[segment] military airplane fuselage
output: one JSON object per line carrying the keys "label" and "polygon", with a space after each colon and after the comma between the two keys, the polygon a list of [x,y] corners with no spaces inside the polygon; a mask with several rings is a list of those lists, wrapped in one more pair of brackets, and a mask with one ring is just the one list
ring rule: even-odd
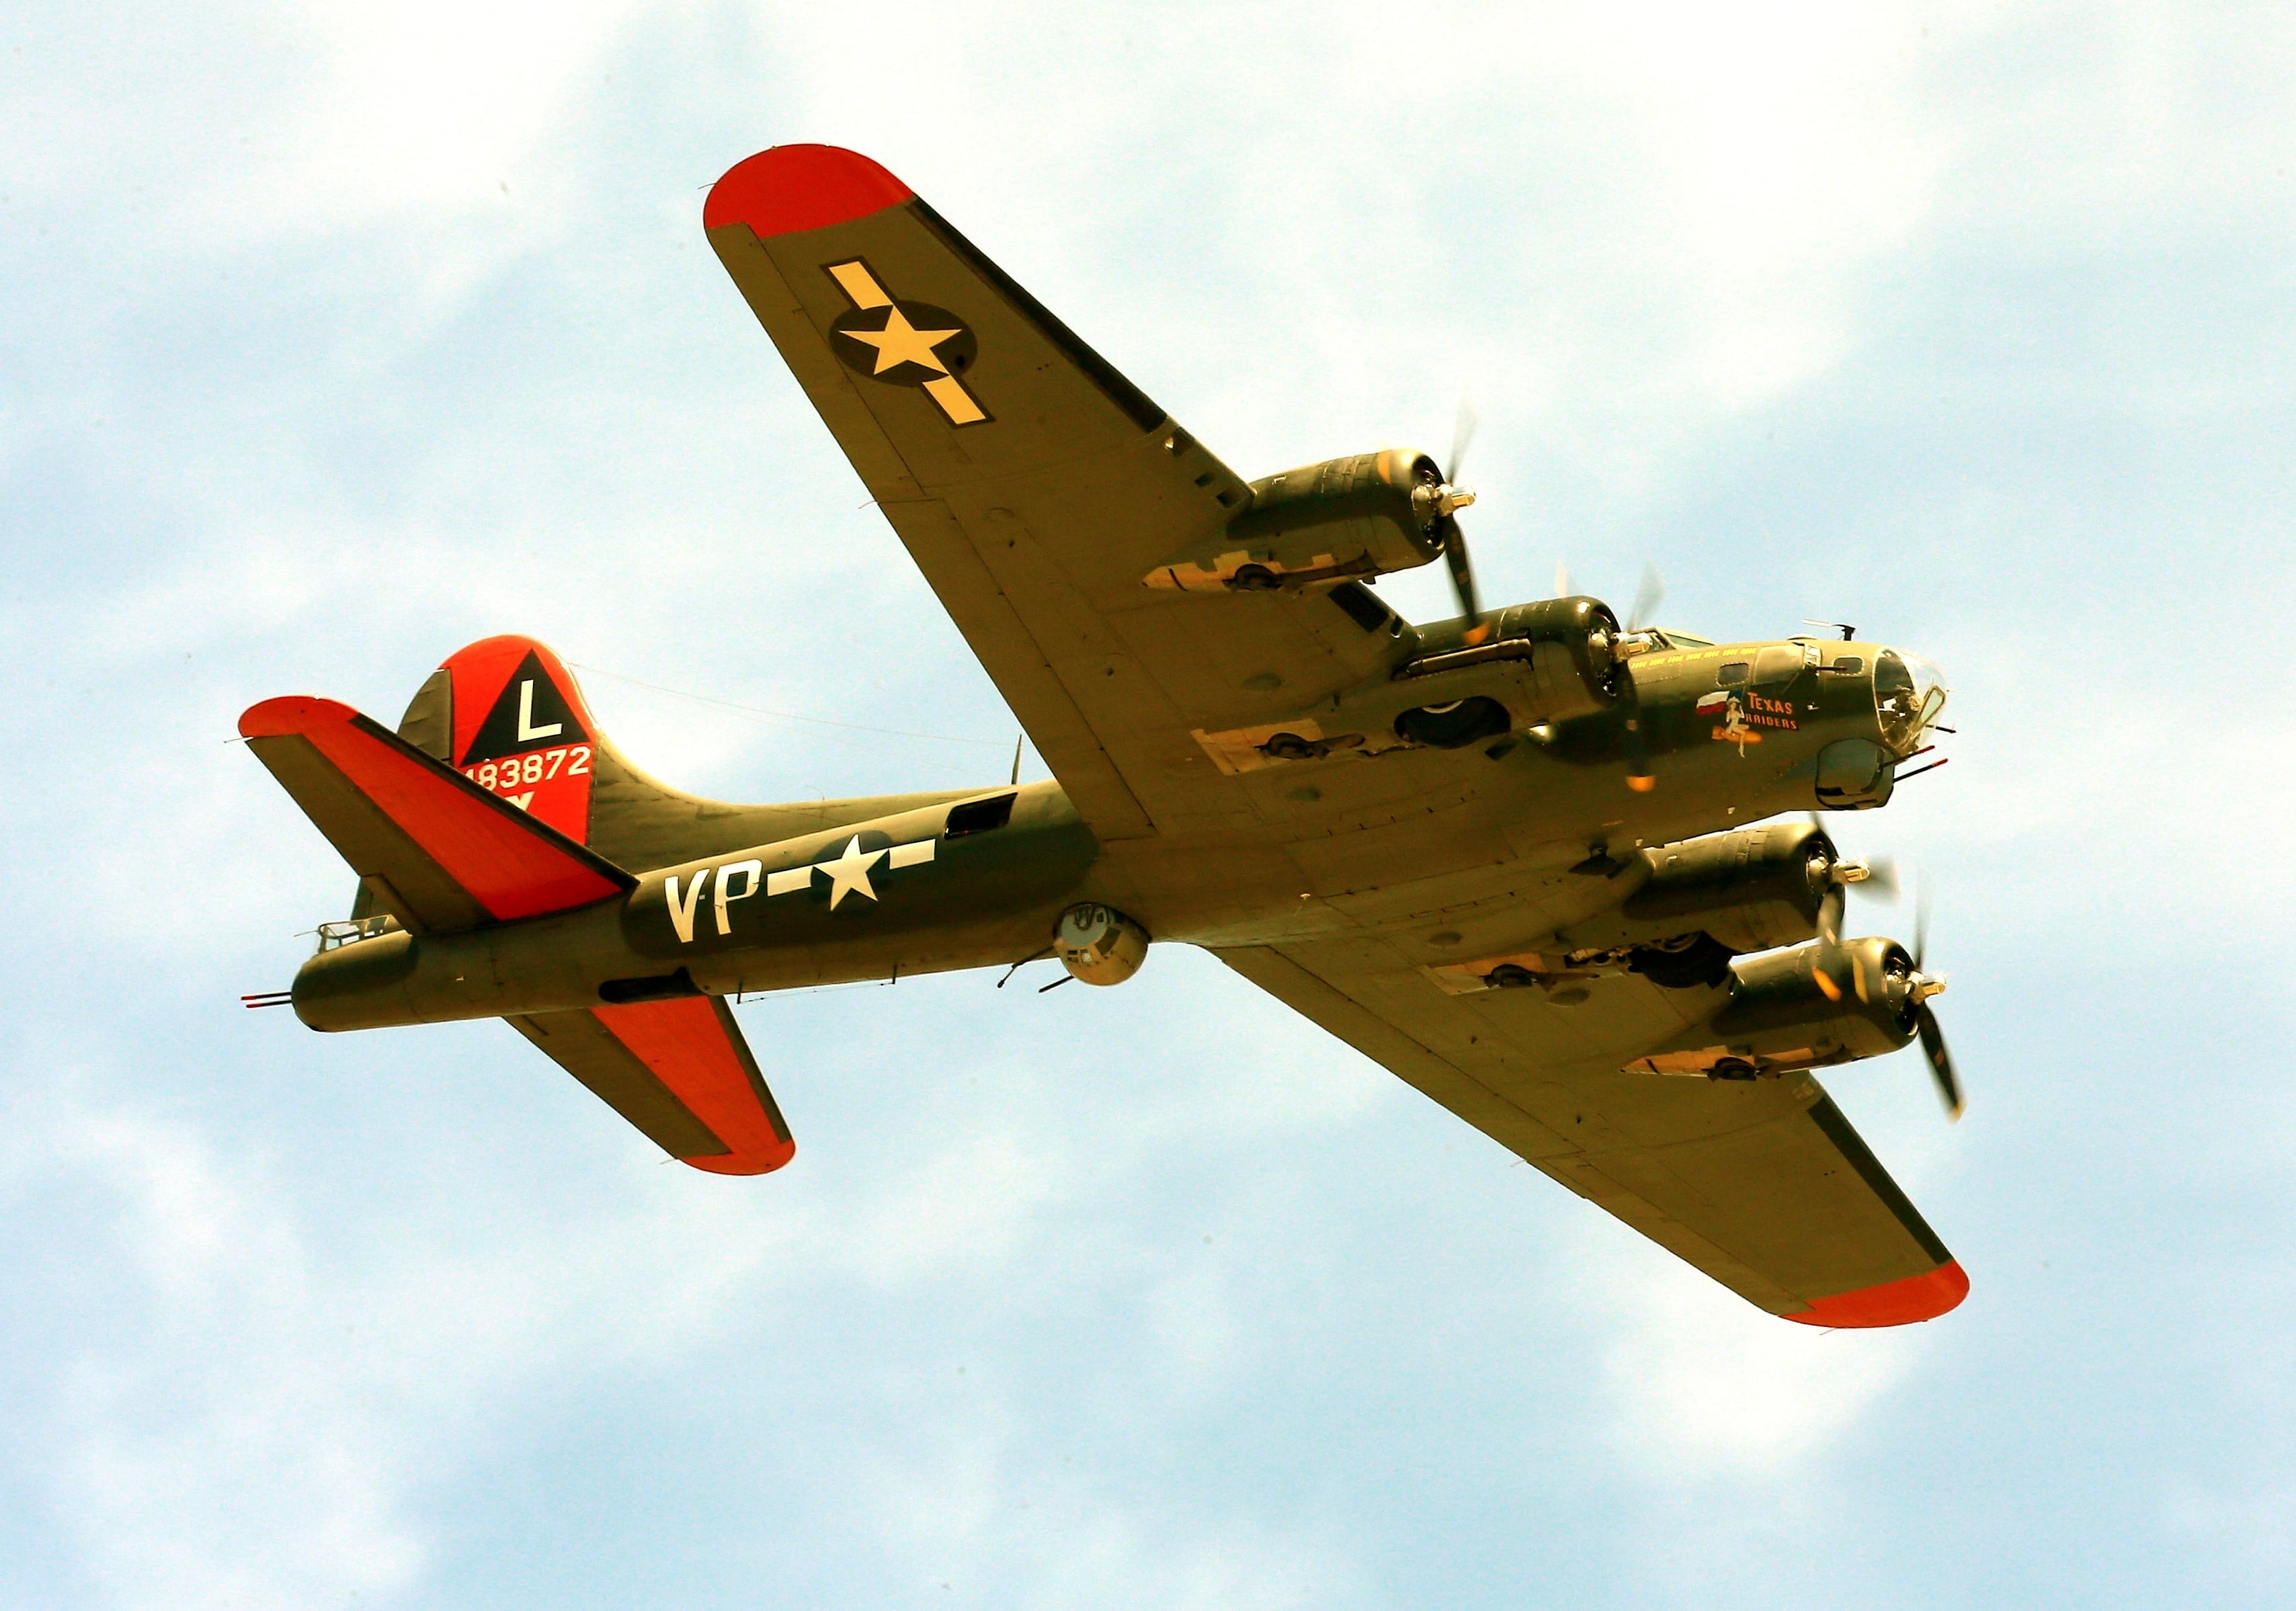
{"label": "military airplane fuselage", "polygon": [[[644,874],[633,890],[573,910],[457,934],[416,935],[387,919],[309,959],[294,986],[295,1010],[311,1027],[332,1030],[556,1011],[689,993],[730,995],[1013,964],[1043,956],[1057,914],[1080,903],[1103,903],[1134,917],[1154,938],[1210,946],[1267,945],[1444,912],[1466,955],[1518,952],[1623,903],[1647,881],[1656,863],[1636,852],[1789,813],[1872,806],[1886,801],[1899,749],[1918,730],[1920,684],[1905,657],[1878,645],[1806,639],[1718,645],[1652,630],[1619,666],[1631,695],[1577,716],[1445,745],[1403,741],[1416,712],[1516,699],[1516,660],[1495,655],[1426,675],[1415,668],[1461,654],[1459,622],[1421,629],[1382,620],[1395,665],[1379,692],[1397,710],[1375,740],[1291,756],[1280,735],[1305,728],[1327,746],[1328,719],[1252,724],[1250,747],[1202,745],[1207,768],[1250,758],[1246,786],[1281,807],[1277,822],[1219,825],[1145,842],[1099,842],[1056,782],[1033,782],[931,803],[766,844],[737,845]],[[525,782],[514,768],[467,765],[470,779],[513,799]]]}

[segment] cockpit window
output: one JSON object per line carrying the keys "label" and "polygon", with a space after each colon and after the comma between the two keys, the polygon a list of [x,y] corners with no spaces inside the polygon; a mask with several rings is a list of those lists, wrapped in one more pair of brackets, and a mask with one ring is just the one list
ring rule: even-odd
{"label": "cockpit window", "polygon": [[1885,742],[1901,755],[1917,748],[1922,732],[1939,716],[1948,693],[1938,667],[1920,657],[1886,650],[1876,658],[1874,683],[1877,711]]}
{"label": "cockpit window", "polygon": [[1674,629],[1652,629],[1656,635],[1662,639],[1666,647],[1673,649],[1702,649],[1715,647],[1714,642]]}

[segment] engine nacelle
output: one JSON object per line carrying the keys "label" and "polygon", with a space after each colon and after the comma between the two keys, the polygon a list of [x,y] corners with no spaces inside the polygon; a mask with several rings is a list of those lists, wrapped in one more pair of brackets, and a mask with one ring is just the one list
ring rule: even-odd
{"label": "engine nacelle", "polygon": [[1253,591],[1324,585],[1425,566],[1441,552],[1447,501],[1434,495],[1442,476],[1433,460],[1422,453],[1397,449],[1348,457],[1292,470],[1250,484],[1250,499],[1220,533],[1189,547],[1143,577],[1147,586],[1193,592]]}
{"label": "engine nacelle", "polygon": [[1759,952],[1814,938],[1821,904],[1830,890],[1838,852],[1824,832],[1807,822],[1779,822],[1690,839],[1642,851],[1639,859],[1648,871],[1638,889],[1620,906],[1559,933],[1555,944],[1573,951],[1652,944],[1703,932],[1734,953]]}
{"label": "engine nacelle", "polygon": [[1648,881],[1623,905],[1622,915],[1631,922],[1674,931],[1700,928],[1738,953],[1759,952],[1814,938],[1821,905],[1833,887],[1832,872],[1840,856],[1830,838],[1812,823],[1784,822],[1666,845],[1644,853],[1653,870]]}
{"label": "engine nacelle", "polygon": [[[1620,626],[1609,607],[1591,597],[1567,597],[1509,607],[1482,617],[1482,641],[1467,644],[1461,622],[1457,641],[1430,640],[1435,646],[1394,673],[1397,696],[1423,699],[1398,714],[1391,725],[1399,738],[1439,748],[1457,748],[1501,732],[1592,715],[1611,705],[1620,676]],[[1462,705],[1485,718],[1479,724],[1458,712]],[[1439,697],[1454,690],[1462,691],[1457,700]]]}
{"label": "engine nacelle", "polygon": [[1729,1001],[1709,1022],[1624,1065],[1626,1071],[1723,1079],[1750,1079],[1853,1061],[1898,1051],[1915,1039],[1918,1002],[1910,957],[1894,941],[1875,937],[1843,941],[1837,948],[1814,944],[1732,961]]}
{"label": "engine nacelle", "polygon": [[1111,985],[1127,981],[1137,972],[1145,957],[1151,936],[1139,923],[1104,905],[1086,902],[1064,911],[1056,927],[1054,950],[1068,972],[1077,979],[1094,985]]}

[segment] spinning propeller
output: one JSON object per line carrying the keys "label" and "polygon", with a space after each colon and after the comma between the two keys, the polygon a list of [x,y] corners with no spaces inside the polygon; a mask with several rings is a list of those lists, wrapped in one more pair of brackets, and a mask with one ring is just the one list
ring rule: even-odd
{"label": "spinning propeller", "polygon": [[1841,861],[1833,863],[1829,871],[1830,887],[1821,901],[1817,920],[1818,933],[1829,946],[1839,946],[1845,913],[1847,891],[1854,885],[1885,901],[1894,903],[1899,892],[1894,863],[1884,857],[1867,861]]}
{"label": "spinning propeller", "polygon": [[1949,1119],[1957,1122],[1965,1108],[1965,1098],[1941,1029],[1929,1004],[1930,998],[1946,989],[1946,980],[1926,975],[1923,969],[1928,912],[1926,900],[1917,905],[1915,940],[1911,953],[1913,971],[1908,981],[1907,996],[1915,1013],[1915,1028]]}
{"label": "spinning propeller", "polygon": [[1851,987],[1860,1002],[1871,1002],[1877,989],[1887,1002],[1897,1007],[1902,1022],[1908,1017],[1950,1120],[1958,1121],[1965,1108],[1965,1098],[1942,1032],[1929,1002],[1947,987],[1946,979],[1924,972],[1928,910],[1926,897],[1917,904],[1909,970],[1901,974],[1890,967],[1879,980],[1871,977],[1863,953],[1841,945],[1847,890],[1857,885],[1884,899],[1895,902],[1898,890],[1894,864],[1886,860],[1865,861],[1832,861],[1827,871],[1829,887],[1821,899],[1816,922],[1822,945],[1814,976],[1822,993],[1838,1002],[1843,991],[1834,974],[1847,961]]}
{"label": "spinning propeller", "polygon": [[[1465,454],[1480,421],[1473,405],[1463,400],[1457,413],[1449,455],[1438,483],[1415,489],[1414,502],[1431,513],[1463,619],[1467,623],[1463,642],[1471,648],[1485,642],[1493,627],[1483,619],[1469,549],[1455,512],[1475,503],[1476,494],[1459,484]],[[1619,702],[1623,713],[1622,746],[1628,762],[1628,787],[1639,792],[1649,792],[1656,784],[1631,672],[1621,666],[1618,675]],[[1620,649],[1623,657],[1650,644],[1644,636],[1664,596],[1664,586],[1654,566],[1645,565]],[[1569,570],[1559,564],[1556,577],[1557,596],[1568,594]]]}
{"label": "spinning propeller", "polygon": [[[1628,787],[1640,793],[1655,789],[1656,779],[1651,765],[1648,740],[1643,730],[1638,695],[1629,662],[1622,662],[1618,673],[1619,701],[1625,718],[1621,731],[1622,746],[1628,763]],[[1620,652],[1631,655],[1651,641],[1644,637],[1664,596],[1664,586],[1654,565],[1646,563],[1629,616]]]}
{"label": "spinning propeller", "polygon": [[1476,502],[1476,494],[1458,484],[1465,451],[1480,421],[1473,406],[1463,400],[1458,410],[1448,462],[1437,485],[1420,487],[1413,495],[1414,503],[1433,512],[1434,525],[1464,619],[1468,623],[1464,641],[1470,646],[1480,645],[1488,636],[1491,627],[1480,619],[1479,595],[1464,537],[1456,518],[1456,511]]}

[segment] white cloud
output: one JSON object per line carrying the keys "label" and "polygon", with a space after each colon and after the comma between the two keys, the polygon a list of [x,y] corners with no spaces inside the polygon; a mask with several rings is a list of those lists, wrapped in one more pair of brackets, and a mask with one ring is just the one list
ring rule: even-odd
{"label": "white cloud", "polygon": [[[1724,550],[1697,481],[1761,409],[1831,380],[1903,339],[1892,322],[1940,255],[2034,274],[2054,260],[2143,244],[1956,331],[1973,348],[2030,341],[2032,369],[1898,351],[1857,382],[2014,396],[2036,433],[2096,400],[2126,432],[2062,462],[2163,454],[2173,523],[2092,487],[2038,485],[2013,454],[1932,529],[1899,527],[1888,582],[1967,635],[1942,650],[1982,811],[1930,806],[1843,826],[1952,879],[1956,935],[2080,961],[2087,920],[2114,918],[2114,987],[2205,1047],[2278,998],[2178,1007],[2159,968],[2189,968],[2186,941],[2270,955],[2290,877],[2271,855],[2288,767],[2276,713],[2217,704],[2214,682],[2284,637],[2284,582],[2261,565],[2285,507],[2260,481],[2221,504],[2225,398],[2276,441],[2286,386],[2145,325],[2194,288],[2180,221],[2269,242],[2288,154],[2284,29],[2122,4],[2094,22],[2057,7],[1330,6],[1312,13],[858,4],[216,12],[61,20],[4,72],[20,277],[79,276],[20,331],[0,461],[24,490],[7,627],[34,677],[5,782],[20,852],[7,932],[27,1042],[4,1155],[13,1202],[95,1206],[25,1233],[86,1282],[45,1281],[14,1321],[46,1420],[16,1433],[24,1478],[98,1603],[300,1605],[461,1589],[439,1514],[559,1428],[566,1394],[620,1373],[664,1394],[699,1369],[802,1388],[759,1435],[859,1529],[820,1555],[955,1563],[999,1603],[1325,1605],[1370,1598],[1373,1569],[1440,1570],[1432,1534],[1481,1525],[1471,1434],[1399,1475],[1376,1463],[1464,1401],[1488,1407],[1494,1442],[1573,1451],[1559,1484],[1659,1524],[1702,1481],[1757,1483],[1783,1503],[1857,1435],[1912,1439],[1892,1415],[1926,1360],[1988,1346],[1973,1316],[1906,1333],[1820,1336],[1760,1314],[1607,1224],[1572,1233],[1561,1272],[1526,1273],[1527,1170],[1446,1175],[1369,1199],[1335,1186],[1424,1116],[1418,1099],[1213,965],[1161,954],[1139,985],[1023,1004],[927,984],[745,1010],[800,1138],[787,1177],[731,1186],[622,1170],[633,1146],[519,1045],[485,1029],[374,1043],[232,1038],[199,1010],[217,976],[290,961],[283,932],[334,909],[348,879],[244,755],[220,740],[243,695],[312,686],[390,716],[438,655],[480,632],[529,627],[627,675],[788,710],[970,734],[1003,712],[694,238],[689,189],[659,196],[644,228],[597,207],[602,163],[671,148],[698,183],[757,144],[840,140],[914,182],[1249,474],[1414,433],[1440,440],[1461,388],[1485,417],[1486,583],[1674,531],[1685,553]],[[911,757],[767,730],[593,685],[636,758],[675,781],[751,795],[898,786]],[[2062,1068],[2037,1067],[2020,1100],[2046,1122],[1995,1142],[2018,1190],[2077,1204],[2096,1146]],[[293,1108],[279,1069],[392,1068],[460,1084],[430,1125]],[[2195,1484],[2164,1509],[2196,1552],[2253,1549],[2285,1519],[2284,1486]],[[1892,1169],[1923,1198],[1952,1187],[2015,1219],[1932,1126],[1908,1062],[1844,1076],[1887,1084],[1926,1127],[1891,1134]],[[2212,1190],[2251,1179],[2285,1107],[2270,1070],[2212,1069],[2210,1091],[2249,1111]],[[1384,1334],[1333,1247],[1437,1266],[1410,1272],[1417,1309]],[[1158,1442],[1250,1428],[1269,1447],[1267,1492]],[[1739,591],[1784,598],[1824,532],[1737,555]],[[1524,1515],[1477,1542],[1505,1571],[1578,1543]],[[2086,294],[2112,269],[2143,293],[2103,299],[2103,361],[2046,297]],[[2259,292],[2199,317],[2268,356],[2278,306]],[[1553,1357],[1526,1362],[1458,1314],[1537,1314]],[[1840,444],[1796,462],[1804,479],[1884,474],[1888,454]],[[895,1404],[962,1339],[970,1398]],[[2157,1151],[2191,1173],[2193,1098],[2153,1105]],[[2057,1010],[2005,962],[1996,1034]],[[568,1433],[576,1460],[606,1472],[654,1433]],[[1360,1386],[1412,1376],[1392,1424],[1350,1422]],[[2172,1358],[2152,1377],[2165,1402],[2204,1391]]]}
{"label": "white cloud", "polygon": [[1722,1478],[1784,1483],[1830,1448],[1905,1378],[1918,1353],[1919,1338],[1901,1329],[1821,1332],[1759,1312],[1689,1268],[1605,1237],[1597,1254],[1606,1268],[1586,1282],[1611,1325],[1600,1353],[1615,1448],[1632,1467],[1665,1483],[1699,1483]]}
{"label": "white cloud", "polygon": [[[259,1188],[229,1175],[199,1141],[145,1116],[66,1100],[11,1135],[9,1173],[19,1190],[75,1175],[118,1211],[118,1253],[141,1271],[142,1292],[118,1307],[122,1334],[79,1339],[83,1353],[65,1368],[54,1425],[56,1500],[88,1570],[116,1606],[297,1607],[356,1592],[387,1594],[408,1585],[424,1566],[428,1550],[396,1501],[406,1478],[407,1427],[373,1395],[388,1332],[404,1341],[416,1315],[373,1311],[348,1294],[316,1295],[292,1219]],[[370,1329],[364,1346],[348,1337],[361,1321]]]}

